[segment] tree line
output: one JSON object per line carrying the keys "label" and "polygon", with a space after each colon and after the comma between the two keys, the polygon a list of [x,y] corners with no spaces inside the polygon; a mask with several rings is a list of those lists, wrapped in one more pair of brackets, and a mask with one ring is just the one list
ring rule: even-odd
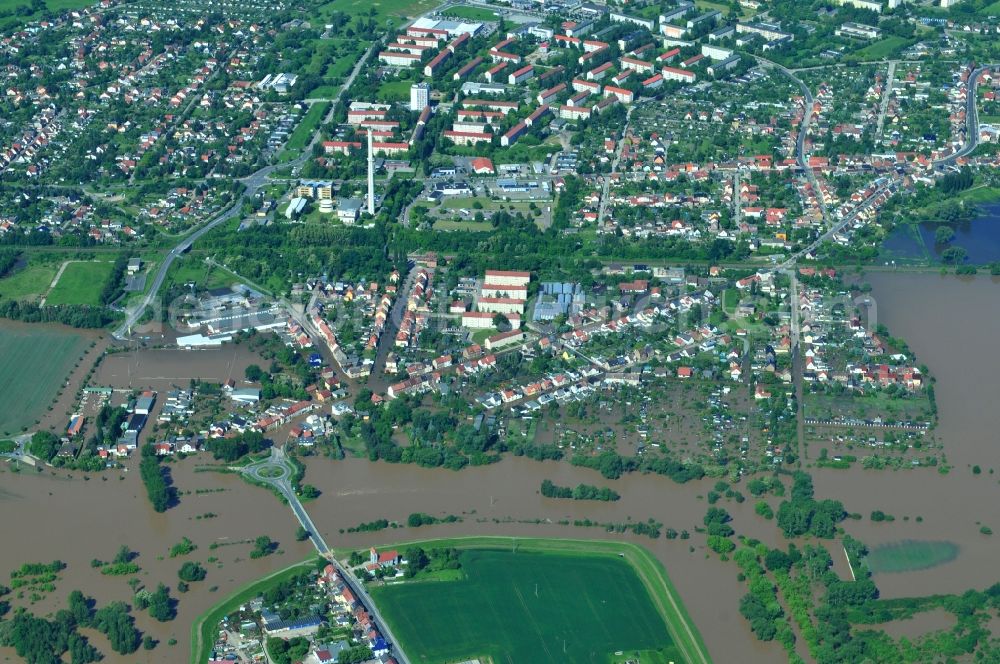
{"label": "tree line", "polygon": [[599,487],[582,483],[574,487],[566,487],[557,485],[548,479],[544,479],[541,484],[540,493],[546,497],[579,500],[616,501],[620,499],[620,494],[607,487]]}
{"label": "tree line", "polygon": [[177,503],[177,493],[175,488],[171,486],[169,479],[169,470],[162,466],[154,448],[151,444],[147,443],[142,448],[142,458],[140,464],[140,476],[146,488],[148,497],[155,511],[162,513]]}
{"label": "tree line", "polygon": [[634,472],[653,473],[669,477],[676,482],[682,483],[703,478],[705,473],[704,468],[699,464],[678,461],[665,452],[661,456],[623,457],[610,449],[596,456],[589,456],[581,454],[575,455],[571,461],[572,465],[590,468],[599,471],[606,479],[616,479],[627,473]]}
{"label": "tree line", "polygon": [[104,305],[108,305],[115,301],[124,291],[123,278],[127,269],[131,255],[124,253],[118,256],[113,266],[112,271],[102,289],[98,300]]}
{"label": "tree line", "polygon": [[84,329],[104,328],[122,316],[118,313],[113,312],[104,307],[88,305],[53,305],[43,307],[34,302],[14,300],[0,301],[0,318],[8,319],[31,323],[59,323],[73,327]]}

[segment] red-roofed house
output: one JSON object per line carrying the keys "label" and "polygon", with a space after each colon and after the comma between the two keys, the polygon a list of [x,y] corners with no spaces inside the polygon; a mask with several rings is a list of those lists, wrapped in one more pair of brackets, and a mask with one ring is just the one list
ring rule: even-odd
{"label": "red-roofed house", "polygon": [[495,173],[494,165],[489,158],[479,157],[472,160],[471,165],[474,173],[478,175],[491,175]]}

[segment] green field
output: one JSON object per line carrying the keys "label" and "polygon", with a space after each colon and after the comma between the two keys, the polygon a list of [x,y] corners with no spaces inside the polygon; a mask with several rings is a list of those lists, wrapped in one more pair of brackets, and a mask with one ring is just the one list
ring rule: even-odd
{"label": "green field", "polygon": [[982,16],[1000,16],[1000,0],[992,4],[985,7],[977,13]]}
{"label": "green field", "polygon": [[957,557],[959,550],[957,545],[949,541],[930,541],[905,540],[898,542],[878,546],[872,549],[867,557],[867,564],[873,573],[893,573],[924,570],[950,562]]}
{"label": "green field", "polygon": [[461,6],[455,6],[449,8],[442,13],[446,16],[481,22],[498,20],[496,12],[477,7]]}
{"label": "green field", "polygon": [[18,270],[9,276],[0,279],[0,298],[11,299],[34,299],[41,296],[48,288],[58,269],[58,265],[52,264],[42,264],[30,265]]}
{"label": "green field", "polygon": [[709,662],[707,652],[658,562],[638,546],[616,543],[494,538],[474,538],[420,543],[426,548],[452,545],[464,550],[461,557],[464,580],[390,585],[372,589],[373,597],[413,662],[450,662],[473,657],[491,657],[493,662],[611,662],[616,651],[650,651],[649,661],[676,661]]}
{"label": "green field", "polygon": [[76,262],[67,264],[56,285],[47,295],[45,303],[49,305],[68,304],[84,304],[95,305],[99,304],[99,296],[113,269],[113,262]]}
{"label": "green field", "polygon": [[86,339],[82,336],[41,326],[19,326],[0,326],[0,398],[0,436],[20,433],[22,427],[30,427],[42,416],[87,343]]}
{"label": "green field", "polygon": [[[408,17],[414,17],[426,12],[440,4],[439,0],[373,0],[369,2],[358,2],[354,0],[331,0],[318,7],[320,16],[327,17],[334,12],[341,12],[351,16],[367,16],[370,10],[374,9],[377,18],[391,18],[398,19]],[[399,20],[393,20],[392,24],[398,24]]]}
{"label": "green field", "polygon": [[[95,4],[95,0],[45,0],[44,5],[50,12],[58,13],[66,10],[79,9]],[[7,31],[18,25],[37,19],[42,15],[40,11],[23,16],[16,15],[0,18],[0,30]],[[25,0],[0,0],[0,11],[5,11],[24,6],[30,7],[31,3]]]}
{"label": "green field", "polygon": [[167,285],[182,285],[188,283],[195,283],[199,289],[209,289],[231,285],[234,281],[232,276],[199,259],[198,254],[184,255],[179,259],[174,261],[169,271],[167,281]]}
{"label": "green field", "polygon": [[910,41],[898,36],[892,35],[858,50],[854,54],[859,58],[865,60],[879,60],[884,59],[894,54],[909,45]]}

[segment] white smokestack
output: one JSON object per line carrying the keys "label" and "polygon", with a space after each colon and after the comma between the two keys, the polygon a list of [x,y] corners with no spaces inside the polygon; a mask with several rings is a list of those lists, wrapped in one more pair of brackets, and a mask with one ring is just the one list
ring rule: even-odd
{"label": "white smokestack", "polygon": [[374,185],[374,168],[373,139],[372,130],[369,126],[367,134],[368,140],[368,211],[371,216],[375,216]]}

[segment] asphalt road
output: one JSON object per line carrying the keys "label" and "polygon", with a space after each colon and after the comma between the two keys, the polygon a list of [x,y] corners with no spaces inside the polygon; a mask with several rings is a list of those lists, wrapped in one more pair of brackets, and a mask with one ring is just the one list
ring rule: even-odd
{"label": "asphalt road", "polygon": [[966,110],[966,137],[965,146],[950,156],[934,163],[938,166],[949,166],[955,163],[958,159],[970,155],[979,145],[979,129],[978,110],[976,94],[978,86],[978,77],[987,70],[1000,68],[1000,64],[989,64],[977,67],[970,75],[967,91]]}

